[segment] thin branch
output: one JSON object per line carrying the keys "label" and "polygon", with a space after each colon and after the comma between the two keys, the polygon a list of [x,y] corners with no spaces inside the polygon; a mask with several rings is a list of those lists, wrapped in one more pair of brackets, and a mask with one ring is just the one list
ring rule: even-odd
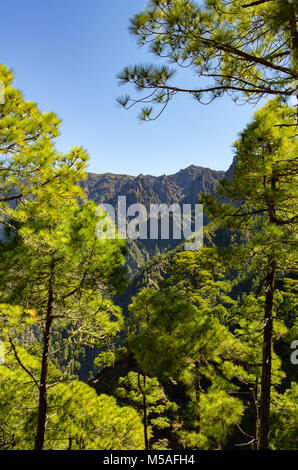
{"label": "thin branch", "polygon": [[247,4],[245,4],[241,5],[242,8],[248,8],[252,6],[256,6],[262,4],[267,3],[272,0],[258,0],[251,3]]}
{"label": "thin branch", "polygon": [[19,357],[15,346],[9,334],[9,341],[11,345],[16,359],[19,364],[24,371],[31,377],[38,389],[40,388],[40,387],[37,380],[34,375],[22,362]]}

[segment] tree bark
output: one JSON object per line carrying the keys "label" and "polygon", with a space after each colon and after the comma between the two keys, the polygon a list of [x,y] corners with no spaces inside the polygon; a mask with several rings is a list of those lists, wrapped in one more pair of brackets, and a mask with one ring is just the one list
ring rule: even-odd
{"label": "tree bark", "polygon": [[268,435],[269,435],[270,415],[270,405],[271,383],[272,353],[273,320],[273,309],[274,291],[276,268],[276,262],[273,258],[269,259],[267,272],[266,283],[265,314],[264,319],[263,342],[262,376],[261,381],[260,413],[260,427],[258,447],[259,450],[268,450],[269,446]]}
{"label": "tree bark", "polygon": [[260,419],[259,418],[259,395],[258,391],[259,385],[259,379],[260,378],[256,377],[255,385],[254,386],[253,397],[255,405],[255,410],[254,429],[254,437],[255,435],[254,449],[257,450],[258,446],[259,426]]}
{"label": "tree bark", "polygon": [[35,450],[43,450],[44,444],[47,416],[48,380],[49,355],[51,339],[51,329],[53,320],[52,316],[53,304],[53,291],[52,287],[53,273],[53,264],[51,268],[52,271],[51,275],[48,295],[48,299],[46,321],[44,333],[43,338],[44,340],[41,369],[39,391],[39,395],[38,418],[36,435],[35,442]]}
{"label": "tree bark", "polygon": [[[140,372],[138,375],[138,381],[139,389],[142,395],[143,401],[143,420],[144,432],[145,450],[149,450],[148,428],[147,404],[146,395],[147,394],[145,394],[140,382]],[[144,382],[143,384],[145,388],[146,385],[146,376],[144,374],[143,378]]]}
{"label": "tree bark", "polygon": [[200,434],[201,428],[201,415],[200,411],[201,391],[201,387],[200,376],[199,367],[200,365],[197,361],[195,364],[195,389],[196,409],[196,415],[197,419],[196,432]]}

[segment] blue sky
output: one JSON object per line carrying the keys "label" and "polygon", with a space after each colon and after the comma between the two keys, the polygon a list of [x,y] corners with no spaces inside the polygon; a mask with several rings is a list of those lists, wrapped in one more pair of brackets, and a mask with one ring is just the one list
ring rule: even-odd
{"label": "blue sky", "polygon": [[[134,37],[128,33],[129,18],[146,4],[146,0],[12,0],[1,4],[1,61],[13,69],[16,76],[15,85],[22,90],[26,98],[37,102],[42,111],[54,111],[63,119],[62,134],[57,143],[58,150],[66,151],[74,145],[81,145],[87,149],[90,155],[89,170],[98,173],[110,172],[137,175],[141,173],[157,175],[173,173],[192,164],[223,170],[228,169],[233,157],[232,144],[243,127],[250,121],[255,109],[249,105],[237,106],[228,96],[207,106],[200,105],[186,95],[177,97],[157,121],[140,124],[136,119],[137,110],[125,111],[116,104],[116,96],[131,92],[130,87],[119,87],[115,76],[125,65],[143,62],[147,63],[154,59],[144,48],[138,48]],[[186,72],[185,81],[194,85],[197,79]],[[182,74],[178,80],[185,79]]]}

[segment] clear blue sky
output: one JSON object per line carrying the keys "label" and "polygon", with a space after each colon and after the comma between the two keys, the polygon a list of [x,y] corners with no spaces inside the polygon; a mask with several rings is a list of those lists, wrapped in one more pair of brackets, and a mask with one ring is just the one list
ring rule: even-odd
{"label": "clear blue sky", "polygon": [[[62,134],[57,143],[59,150],[67,151],[72,145],[81,145],[87,149],[90,155],[89,170],[97,173],[110,172],[136,175],[140,173],[157,175],[173,173],[192,164],[224,170],[229,167],[233,155],[231,146],[238,133],[250,120],[254,110],[251,106],[237,106],[227,97],[207,106],[200,105],[186,95],[178,97],[157,121],[141,124],[137,121],[136,110],[125,111],[116,104],[116,96],[131,92],[130,87],[119,87],[115,75],[126,65],[141,62],[149,63],[154,58],[143,48],[138,48],[134,37],[128,33],[129,18],[146,4],[146,0],[11,0],[1,3],[1,61],[13,69],[16,76],[16,86],[22,90],[26,98],[37,102],[42,111],[54,110],[63,120]],[[196,79],[187,74],[186,81],[195,85]]]}

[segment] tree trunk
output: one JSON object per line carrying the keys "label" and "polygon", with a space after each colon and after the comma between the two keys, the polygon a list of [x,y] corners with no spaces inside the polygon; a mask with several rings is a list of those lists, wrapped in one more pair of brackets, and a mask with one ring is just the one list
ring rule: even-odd
{"label": "tree trunk", "polygon": [[46,322],[45,326],[43,350],[42,359],[40,380],[39,391],[39,399],[38,416],[37,429],[35,441],[35,450],[43,450],[44,444],[45,433],[47,416],[47,407],[48,383],[47,385],[48,376],[49,356],[51,337],[51,329],[53,320],[52,315],[53,304],[52,275],[51,275],[48,299]]}
{"label": "tree trunk", "polygon": [[[138,375],[138,383],[140,391],[142,395],[143,401],[143,420],[144,432],[145,450],[149,450],[148,428],[147,404],[146,395],[147,394],[145,394],[140,382],[140,372]],[[144,381],[143,386],[146,387],[146,376],[144,375],[143,377]]]}
{"label": "tree trunk", "polygon": [[194,383],[195,389],[196,409],[196,415],[197,419],[196,432],[200,434],[201,428],[201,415],[200,411],[201,391],[201,387],[200,376],[199,367],[200,365],[197,361],[195,364],[195,385]]}
{"label": "tree trunk", "polygon": [[298,57],[298,33],[296,25],[296,21],[295,4],[294,0],[291,2],[287,1],[285,5],[291,9],[292,14],[289,19],[289,24],[291,33],[292,43],[292,48],[293,54],[296,60]]}
{"label": "tree trunk", "polygon": [[273,322],[273,307],[274,291],[276,267],[276,262],[272,257],[268,264],[266,283],[265,315],[264,320],[263,343],[262,375],[261,382],[260,413],[260,428],[258,448],[260,450],[268,450],[269,446],[268,435],[269,435],[270,415],[270,404],[271,382],[272,350]]}
{"label": "tree trunk", "polygon": [[259,416],[259,395],[258,391],[259,383],[259,379],[257,376],[255,383],[253,393],[253,397],[255,406],[255,410],[254,429],[254,437],[255,435],[254,449],[257,450],[258,446],[259,426],[259,421],[260,423]]}

